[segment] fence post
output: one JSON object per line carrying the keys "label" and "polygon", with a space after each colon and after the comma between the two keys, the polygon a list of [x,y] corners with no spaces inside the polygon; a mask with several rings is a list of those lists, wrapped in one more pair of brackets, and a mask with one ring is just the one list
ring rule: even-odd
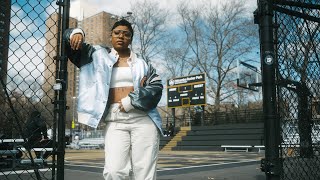
{"label": "fence post", "polygon": [[[62,88],[59,93],[58,120],[58,140],[57,161],[57,179],[60,180],[64,180],[64,170],[65,148],[65,133],[66,111],[66,98],[67,84],[68,80],[67,79],[68,75],[67,68],[67,64],[68,58],[66,57],[65,46],[66,43],[63,37],[62,39],[61,50],[62,51],[57,53],[61,54],[61,55],[59,59],[60,66],[59,73],[59,80],[62,86]],[[60,0],[56,3],[63,7],[62,24],[61,32],[61,36],[62,36],[64,31],[68,28],[69,24],[69,16],[70,0]]]}
{"label": "fence post", "polygon": [[263,106],[265,134],[265,159],[264,164],[267,180],[276,180],[280,179],[280,172],[279,149],[279,135],[280,137],[279,120],[277,119],[276,104],[276,98],[275,67],[276,61],[274,48],[273,25],[273,0],[259,0],[258,3],[258,22],[259,26],[261,59],[262,73],[262,80],[263,102]]}

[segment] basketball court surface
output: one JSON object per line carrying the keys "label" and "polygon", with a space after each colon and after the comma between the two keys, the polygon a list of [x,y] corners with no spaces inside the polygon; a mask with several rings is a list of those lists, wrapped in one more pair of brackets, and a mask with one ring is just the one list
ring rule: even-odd
{"label": "basketball court surface", "polygon": [[[265,176],[263,172],[261,172],[259,168],[260,164],[260,159],[263,157],[264,153],[248,152],[233,152],[201,151],[169,151],[165,152],[160,152],[158,164],[157,177],[158,180],[234,180],[264,180]],[[75,151],[73,150],[66,153],[65,172],[65,180],[75,180],[99,179],[103,180],[102,174],[104,163],[104,154],[103,150]]]}
{"label": "basketball court surface", "polygon": [[[234,152],[212,151],[161,151],[159,155],[157,175],[157,180],[265,180],[265,175],[259,168],[260,164],[260,160],[264,155],[264,153],[252,152]],[[103,150],[66,150],[65,159],[65,180],[103,180],[104,152]],[[37,179],[33,170],[27,170],[29,171],[15,172],[10,171],[0,174],[0,179],[6,180],[23,179]],[[52,170],[44,167],[40,169],[41,179],[52,179]]]}

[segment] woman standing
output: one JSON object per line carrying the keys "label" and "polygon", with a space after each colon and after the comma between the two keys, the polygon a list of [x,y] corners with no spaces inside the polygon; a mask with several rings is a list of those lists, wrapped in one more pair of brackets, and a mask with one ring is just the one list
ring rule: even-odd
{"label": "woman standing", "polygon": [[96,127],[101,119],[105,120],[106,124],[105,145],[105,165],[103,175],[106,180],[120,180],[124,179],[129,175],[130,165],[131,163],[134,179],[139,180],[151,180],[156,179],[156,169],[159,147],[159,138],[162,133],[161,126],[161,118],[156,107],[161,98],[163,86],[159,77],[156,73],[155,69],[137,56],[128,46],[132,43],[133,33],[133,29],[130,23],[123,19],[114,24],[111,31],[111,42],[113,47],[111,49],[99,46],[94,46],[84,43],[84,32],[80,29],[69,29],[65,33],[69,46],[67,47],[68,57],[74,64],[80,68],[80,78],[78,104],[77,108],[79,121],[92,127]]}

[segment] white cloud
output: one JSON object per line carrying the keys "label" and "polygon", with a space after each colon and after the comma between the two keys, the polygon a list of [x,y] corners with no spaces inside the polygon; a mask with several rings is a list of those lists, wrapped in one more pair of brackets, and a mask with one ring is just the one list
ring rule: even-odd
{"label": "white cloud", "polygon": [[[27,78],[35,79],[37,77],[41,76],[41,74],[44,70],[43,59],[44,61],[45,54],[44,50],[45,44],[45,40],[46,39],[42,38],[39,40],[35,37],[30,37],[26,39],[21,38],[17,39],[16,40],[11,42],[9,51],[8,66],[8,72],[9,76],[14,76],[19,73],[21,75]],[[32,77],[28,76],[32,74]]]}
{"label": "white cloud", "polygon": [[92,1],[86,0],[78,0],[71,2],[70,15],[70,16],[79,19],[77,20],[82,20],[84,16],[85,17],[88,17],[93,15],[101,11],[102,11],[99,6],[99,2],[96,0],[90,0]]}
{"label": "white cloud", "polygon": [[[84,12],[84,16],[87,17],[95,14],[102,11],[106,11],[106,12],[117,15],[125,15],[130,9],[131,5],[140,0],[73,0],[72,2],[71,0],[70,16],[76,18],[76,17],[80,18],[81,8],[83,8]],[[177,6],[180,2],[182,0],[152,0],[158,2],[160,7],[163,8],[167,9],[174,12],[175,11]],[[214,6],[214,4],[218,4],[225,1],[223,0],[189,0],[189,5],[192,6],[196,6],[202,2],[206,2],[210,1]],[[248,12],[251,14],[256,9],[257,5],[257,1],[255,0],[247,0],[243,1],[248,7],[251,12]]]}
{"label": "white cloud", "polygon": [[[8,73],[9,77],[13,78],[18,76],[25,80],[30,79],[35,79],[40,76],[44,70],[44,66],[43,62],[45,58],[45,52],[44,48],[45,46],[46,40],[44,36],[46,29],[45,23],[43,19],[46,19],[43,15],[30,10],[23,9],[18,3],[12,5],[11,13],[10,28],[9,53],[8,51]],[[45,11],[49,14],[53,13],[56,10],[50,6]]]}
{"label": "white cloud", "polygon": [[98,13],[102,11],[105,11],[112,14],[118,15],[122,15],[129,11],[130,7],[130,0],[123,0],[119,1],[111,0],[73,0],[75,1],[71,1],[70,16],[81,20],[83,15],[83,17],[88,17]]}

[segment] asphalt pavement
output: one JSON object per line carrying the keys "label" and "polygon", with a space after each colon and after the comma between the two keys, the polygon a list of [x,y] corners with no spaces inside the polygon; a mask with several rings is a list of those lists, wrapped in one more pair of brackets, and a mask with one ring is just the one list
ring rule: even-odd
{"label": "asphalt pavement", "polygon": [[[259,170],[261,157],[265,156],[263,152],[234,152],[212,151],[160,151],[157,170],[157,180],[265,180],[265,174]],[[103,150],[71,150],[67,149],[65,154],[64,179],[67,180],[103,180],[104,152]],[[48,160],[48,165],[40,164],[40,169],[36,170],[37,174],[32,168],[28,168],[18,167],[21,169],[9,170],[0,170],[0,180],[12,180],[21,179],[25,180],[30,179],[53,179],[52,176],[56,175],[56,171],[52,171],[50,167],[50,160]]]}
{"label": "asphalt pavement", "polygon": [[[250,152],[229,152],[207,151],[168,151],[166,152],[160,152],[158,165],[157,176],[157,180],[262,180],[266,179],[264,173],[260,171],[259,167],[260,165],[260,159],[263,157],[264,153]],[[103,150],[72,150],[66,152],[65,180],[103,180],[102,174],[103,168]]]}

